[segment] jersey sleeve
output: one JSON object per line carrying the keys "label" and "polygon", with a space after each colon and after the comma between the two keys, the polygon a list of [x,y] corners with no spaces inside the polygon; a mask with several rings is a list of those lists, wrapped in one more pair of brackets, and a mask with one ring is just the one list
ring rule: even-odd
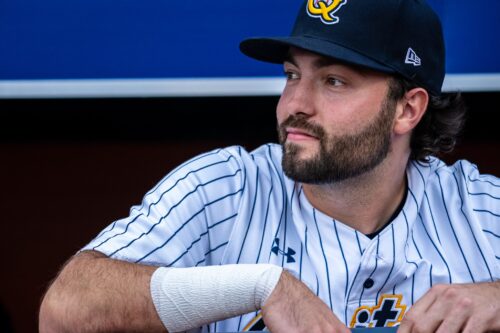
{"label": "jersey sleeve", "polygon": [[469,203],[482,229],[494,252],[499,266],[500,266],[500,179],[491,175],[480,174],[476,166],[464,161],[460,161],[460,171],[466,185],[466,189]]}
{"label": "jersey sleeve", "polygon": [[237,217],[239,204],[244,185],[243,176],[244,171],[240,157],[240,148],[234,147],[213,151],[193,158],[171,172],[143,197],[142,204],[131,208],[130,215],[111,224],[81,250],[96,250],[110,257],[131,262],[164,266],[187,267],[212,264],[218,264],[229,239],[232,228]]}

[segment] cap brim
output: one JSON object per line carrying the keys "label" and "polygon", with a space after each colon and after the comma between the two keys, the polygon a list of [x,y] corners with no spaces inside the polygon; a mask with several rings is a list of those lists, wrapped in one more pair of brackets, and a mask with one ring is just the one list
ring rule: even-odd
{"label": "cap brim", "polygon": [[390,73],[396,72],[395,70],[377,61],[355,51],[334,43],[318,39],[302,36],[298,37],[282,37],[260,38],[250,38],[245,40],[240,43],[240,48],[241,52],[250,57],[261,61],[279,64],[283,62],[287,56],[289,48],[292,46],[307,50],[321,55],[337,59],[344,62],[369,68],[375,70]]}

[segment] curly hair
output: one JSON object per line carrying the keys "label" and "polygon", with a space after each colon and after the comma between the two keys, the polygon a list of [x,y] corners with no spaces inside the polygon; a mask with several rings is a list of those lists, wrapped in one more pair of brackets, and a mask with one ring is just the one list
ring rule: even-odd
{"label": "curly hair", "polygon": [[[411,151],[410,159],[422,162],[429,162],[429,156],[438,156],[442,154],[451,152],[454,148],[465,124],[466,106],[460,93],[444,93],[439,96],[430,95],[429,104],[425,113],[420,121],[413,131],[410,144]],[[417,86],[403,77],[396,77],[391,80],[389,87],[389,98],[396,100],[402,99],[405,93]]]}

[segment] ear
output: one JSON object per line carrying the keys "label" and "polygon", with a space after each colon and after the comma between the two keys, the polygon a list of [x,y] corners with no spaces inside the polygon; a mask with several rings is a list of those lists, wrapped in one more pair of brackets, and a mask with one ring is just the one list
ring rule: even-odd
{"label": "ear", "polygon": [[397,106],[397,111],[394,123],[394,133],[398,135],[406,134],[412,131],[417,125],[426,111],[429,100],[429,96],[426,90],[422,88],[415,88],[408,91],[398,103]]}

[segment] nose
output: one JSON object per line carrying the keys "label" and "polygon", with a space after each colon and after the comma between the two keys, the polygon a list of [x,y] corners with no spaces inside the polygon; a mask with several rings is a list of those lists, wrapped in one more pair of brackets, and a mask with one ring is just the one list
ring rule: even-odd
{"label": "nose", "polygon": [[315,114],[314,103],[314,90],[311,84],[304,79],[286,85],[279,101],[278,109],[282,114],[291,115],[301,115],[309,117]]}

